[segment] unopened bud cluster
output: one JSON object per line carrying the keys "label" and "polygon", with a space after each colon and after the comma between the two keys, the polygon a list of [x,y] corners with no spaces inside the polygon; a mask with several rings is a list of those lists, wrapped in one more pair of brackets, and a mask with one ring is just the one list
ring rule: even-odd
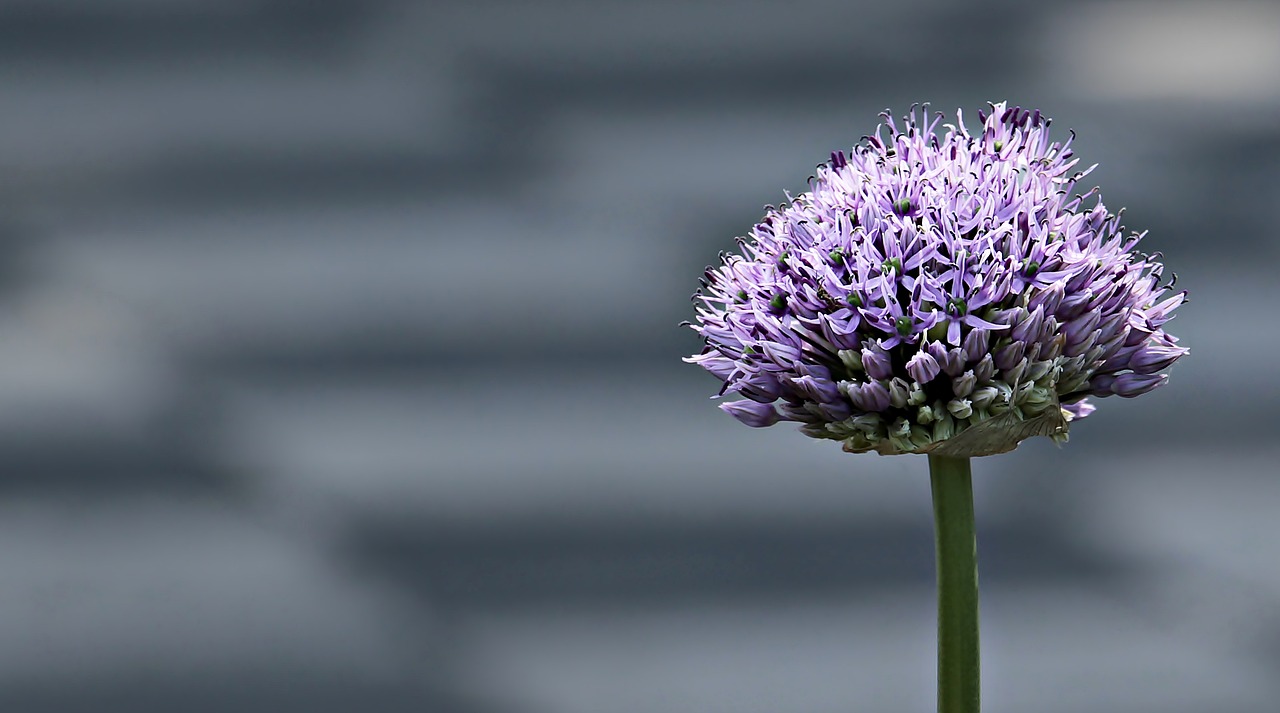
{"label": "unopened bud cluster", "polygon": [[810,190],[773,209],[740,243],[742,253],[724,255],[720,266],[707,269],[694,328],[705,340],[705,350],[689,359],[723,380],[722,392],[743,396],[720,407],[749,426],[768,426],[781,421],[799,422],[805,435],[841,441],[849,452],[983,454],[1006,451],[1031,434],[1066,439],[1067,423],[1093,411],[1086,397],[1137,396],[1165,383],[1163,371],[1187,351],[1162,329],[1186,295],[1160,283],[1162,264],[1133,250],[1142,236],[1127,233],[1093,190],[1078,195],[1071,145],[1048,140],[1048,118],[998,103],[979,115],[981,130],[971,134],[961,119],[938,133],[940,118],[914,109],[900,129],[888,114],[879,130],[847,154],[837,151],[810,181]]}

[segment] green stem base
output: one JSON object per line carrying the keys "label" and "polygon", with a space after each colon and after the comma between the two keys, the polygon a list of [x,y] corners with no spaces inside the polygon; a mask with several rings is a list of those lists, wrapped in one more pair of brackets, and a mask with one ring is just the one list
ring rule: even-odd
{"label": "green stem base", "polygon": [[978,713],[980,703],[979,624],[976,537],[970,464],[969,459],[929,455],[935,526],[935,539],[938,591],[938,713]]}

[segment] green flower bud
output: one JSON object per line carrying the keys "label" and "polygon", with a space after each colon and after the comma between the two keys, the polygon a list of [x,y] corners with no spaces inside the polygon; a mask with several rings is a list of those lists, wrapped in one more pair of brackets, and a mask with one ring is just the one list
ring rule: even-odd
{"label": "green flower bud", "polygon": [[1039,382],[1045,376],[1046,376],[1054,365],[1051,361],[1040,360],[1030,363],[1024,376],[1028,380],[1034,382]]}
{"label": "green flower bud", "polygon": [[885,425],[882,417],[877,414],[864,414],[851,419],[854,425],[863,432],[872,435],[879,436],[885,434]]}
{"label": "green flower bud", "polygon": [[926,447],[932,443],[932,437],[931,430],[921,425],[912,425],[910,435],[910,440],[913,446],[913,450],[917,450]]}
{"label": "green flower bud", "polygon": [[991,386],[984,386],[972,392],[969,397],[974,408],[985,409],[993,403],[999,394],[998,390]]}
{"label": "green flower bud", "polygon": [[1024,358],[1015,364],[1011,369],[1005,371],[1003,375],[1003,380],[1011,384],[1019,383],[1021,380],[1027,365],[1027,361]]}
{"label": "green flower bud", "polygon": [[910,394],[910,390],[907,382],[900,377],[894,377],[889,382],[888,387],[890,395],[890,402],[893,407],[898,408],[903,408],[907,405]]}
{"label": "green flower bud", "polygon": [[935,442],[948,440],[955,435],[955,420],[948,414],[944,412],[937,417],[933,427],[933,439]]}
{"label": "green flower bud", "polygon": [[990,381],[994,377],[995,371],[994,362],[990,353],[986,353],[973,370],[978,382],[984,384]]}
{"label": "green flower bud", "polygon": [[1021,399],[1020,404],[1026,413],[1034,415],[1044,412],[1048,408],[1052,407],[1057,408],[1057,400],[1056,395],[1053,391],[1040,387],[1034,387]]}
{"label": "green flower bud", "polygon": [[973,411],[971,401],[967,399],[953,399],[947,403],[946,408],[951,415],[958,419],[965,419],[972,415]]}
{"label": "green flower bud", "polygon": [[877,436],[874,440],[863,433],[857,433],[844,440],[842,448],[846,451],[856,453],[873,449],[880,439]]}
{"label": "green flower bud", "polygon": [[837,355],[845,367],[853,372],[862,372],[864,368],[862,362],[861,354],[860,350],[841,349],[837,351]]}
{"label": "green flower bud", "polygon": [[894,423],[890,431],[888,438],[891,447],[897,452],[909,452],[915,449],[915,445],[911,441],[911,423],[902,418],[898,418]]}

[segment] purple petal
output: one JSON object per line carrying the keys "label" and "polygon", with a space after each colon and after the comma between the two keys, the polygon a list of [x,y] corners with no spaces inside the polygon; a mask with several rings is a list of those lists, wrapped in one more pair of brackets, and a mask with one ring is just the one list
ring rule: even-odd
{"label": "purple petal", "polygon": [[1022,359],[1025,353],[1026,344],[1023,342],[1013,342],[996,350],[994,356],[995,366],[1002,371],[1006,371],[1010,369]]}
{"label": "purple petal", "polygon": [[906,364],[907,373],[919,384],[925,384],[937,377],[941,368],[936,359],[926,351],[918,351]]}
{"label": "purple petal", "polygon": [[841,397],[835,383],[827,379],[819,379],[809,375],[799,377],[789,380],[790,385],[808,400],[820,403],[830,403],[838,401]]}
{"label": "purple petal", "polygon": [[747,400],[738,400],[719,404],[719,408],[732,416],[745,425],[759,428],[773,425],[780,420],[779,411],[771,404],[765,404]]}
{"label": "purple petal", "polygon": [[961,325],[959,321],[954,320],[950,320],[947,332],[947,341],[949,344],[956,345],[960,344]]}
{"label": "purple petal", "polygon": [[864,384],[856,384],[849,386],[848,393],[851,403],[858,409],[865,412],[882,412],[890,407],[890,394],[887,388],[881,383],[877,381]]}
{"label": "purple petal", "polygon": [[970,331],[966,336],[963,345],[967,361],[976,362],[982,359],[985,354],[989,351],[990,339],[990,331],[981,328],[977,328]]}
{"label": "purple petal", "polygon": [[1011,333],[1011,338],[1018,341],[1036,341],[1043,322],[1044,314],[1042,308],[1037,307],[1013,327]]}
{"label": "purple petal", "polygon": [[1097,408],[1086,399],[1081,400],[1068,404],[1064,404],[1060,407],[1070,415],[1069,420],[1074,421],[1082,419],[1086,417],[1095,411]]}
{"label": "purple petal", "polygon": [[880,380],[892,378],[892,366],[889,356],[885,350],[877,345],[873,347],[864,347],[861,352],[863,367],[870,378]]}
{"label": "purple petal", "polygon": [[1148,392],[1166,383],[1168,379],[1168,374],[1146,374],[1128,373],[1117,376],[1111,388],[1115,394],[1128,399]]}
{"label": "purple petal", "polygon": [[974,328],[992,330],[1003,330],[1010,329],[1008,325],[991,322],[983,319],[973,314],[968,314],[963,318],[964,323]]}
{"label": "purple petal", "polygon": [[1149,344],[1138,349],[1129,360],[1128,367],[1138,374],[1153,374],[1169,367],[1179,358],[1187,354],[1189,350],[1171,345]]}
{"label": "purple petal", "polygon": [[1101,313],[1097,311],[1090,311],[1067,322],[1061,327],[1061,333],[1065,335],[1068,344],[1083,342],[1098,326],[1101,319]]}

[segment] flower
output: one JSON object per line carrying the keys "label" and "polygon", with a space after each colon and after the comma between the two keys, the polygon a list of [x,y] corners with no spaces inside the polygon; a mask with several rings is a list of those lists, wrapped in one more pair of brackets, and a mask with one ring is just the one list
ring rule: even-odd
{"label": "flower", "polygon": [[1077,171],[1070,140],[1050,141],[1049,118],[1001,102],[978,114],[980,126],[972,133],[958,111],[955,126],[915,106],[899,126],[886,112],[882,126],[847,153],[835,152],[810,180],[810,190],[767,210],[735,254],[722,254],[720,266],[707,268],[692,327],[704,339],[705,349],[685,361],[701,365],[724,383],[720,393],[743,396],[721,408],[745,424],[760,427],[793,420],[810,437],[838,440],[848,452],[925,453],[965,457],[1009,451],[1030,435],[1065,440],[1069,423],[1093,412],[1089,397],[1138,396],[1166,383],[1165,370],[1188,351],[1163,329],[1187,294],[1162,283],[1159,257],[1134,250],[1144,234],[1126,233],[1119,213],[1108,212],[1095,188],[1079,194],[1075,186],[1093,168]]}

